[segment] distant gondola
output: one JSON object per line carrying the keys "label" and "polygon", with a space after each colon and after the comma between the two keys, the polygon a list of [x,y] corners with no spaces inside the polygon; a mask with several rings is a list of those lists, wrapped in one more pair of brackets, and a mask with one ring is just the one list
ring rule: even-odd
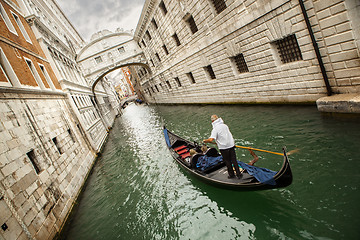
{"label": "distant gondola", "polygon": [[[178,164],[191,174],[206,183],[213,185],[217,187],[238,190],[252,191],[257,190],[262,190],[286,187],[292,183],[292,173],[287,155],[285,149],[283,151],[283,163],[282,167],[278,172],[274,172],[272,179],[269,179],[274,183],[270,184],[261,182],[251,175],[246,171],[243,172],[241,178],[228,178],[227,169],[224,162],[220,161],[211,167],[201,170],[196,166],[199,159],[206,156],[212,157],[221,156],[215,148],[209,148],[204,154],[201,150],[200,147],[196,142],[192,142],[184,139],[171,132],[164,126],[164,135],[166,142],[171,154]],[[194,149],[197,153],[191,157],[189,150]]]}

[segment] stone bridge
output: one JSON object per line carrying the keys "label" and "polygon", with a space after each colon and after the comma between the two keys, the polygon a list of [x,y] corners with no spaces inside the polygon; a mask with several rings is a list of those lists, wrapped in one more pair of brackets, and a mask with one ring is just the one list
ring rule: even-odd
{"label": "stone bridge", "polygon": [[108,30],[104,30],[93,35],[90,43],[83,48],[79,53],[77,57],[77,61],[81,67],[88,83],[92,88],[93,93],[97,83],[105,76],[109,73],[117,69],[128,66],[139,66],[145,68],[151,75],[151,69],[149,67],[141,49],[133,38],[132,32],[125,32],[118,29],[115,33]]}

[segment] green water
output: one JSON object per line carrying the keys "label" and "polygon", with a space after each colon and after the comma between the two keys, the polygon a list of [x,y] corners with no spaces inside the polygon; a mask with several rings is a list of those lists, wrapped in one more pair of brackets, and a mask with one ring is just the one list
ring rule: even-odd
{"label": "green water", "polygon": [[[142,106],[131,104],[125,110],[123,115],[116,120],[102,155],[98,160],[84,190],[77,210],[66,234],[66,239],[348,239],[360,239],[360,196],[359,191],[360,169],[360,158],[358,154],[360,134],[360,118],[355,116],[330,116],[319,113],[315,106]],[[299,152],[289,155],[294,177],[293,184],[284,189],[250,192],[238,192],[216,188],[205,184],[193,178],[177,166],[167,149],[162,133],[163,123],[172,131],[189,139],[199,141],[210,136],[211,127],[210,114],[217,114],[221,116],[232,132],[237,144],[280,152],[284,145],[288,151],[298,148]],[[279,169],[282,162],[281,156],[263,153],[258,153],[261,158],[256,165],[273,169]],[[246,162],[252,160],[247,150],[237,149],[238,158]]]}

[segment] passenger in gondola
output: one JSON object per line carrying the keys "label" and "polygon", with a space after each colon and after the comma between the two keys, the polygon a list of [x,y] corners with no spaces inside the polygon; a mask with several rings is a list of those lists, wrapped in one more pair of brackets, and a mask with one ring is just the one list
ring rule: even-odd
{"label": "passenger in gondola", "polygon": [[223,120],[216,115],[212,115],[211,118],[213,129],[209,138],[202,141],[205,143],[212,143],[215,141],[220,151],[224,161],[227,167],[228,173],[229,174],[228,178],[234,178],[235,174],[233,168],[234,167],[238,178],[241,178],[241,173],[236,159],[235,146],[235,142],[231,133],[227,125],[223,121]]}

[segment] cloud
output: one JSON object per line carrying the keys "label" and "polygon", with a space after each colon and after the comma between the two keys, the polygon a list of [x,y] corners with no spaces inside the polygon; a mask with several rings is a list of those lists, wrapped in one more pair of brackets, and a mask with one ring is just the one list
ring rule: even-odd
{"label": "cloud", "polygon": [[135,29],[139,19],[145,0],[104,0],[100,1],[78,0],[59,0],[58,4],[79,33],[83,37],[85,41],[89,41],[91,35],[99,31],[106,29],[114,31],[118,28],[122,28],[125,30]]}

